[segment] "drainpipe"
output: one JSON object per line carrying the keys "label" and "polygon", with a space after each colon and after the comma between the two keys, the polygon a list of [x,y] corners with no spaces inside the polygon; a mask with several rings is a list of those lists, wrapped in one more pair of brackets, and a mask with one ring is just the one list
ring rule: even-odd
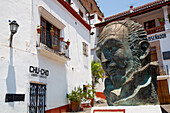
{"label": "drainpipe", "polygon": [[90,18],[90,13],[86,7],[84,5],[81,0],[79,0],[80,3],[87,12],[88,14],[89,25],[91,25]]}

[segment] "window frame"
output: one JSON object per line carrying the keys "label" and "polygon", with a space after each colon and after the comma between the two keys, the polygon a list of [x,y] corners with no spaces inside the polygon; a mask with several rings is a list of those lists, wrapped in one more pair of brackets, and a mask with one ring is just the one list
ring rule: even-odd
{"label": "window frame", "polygon": [[88,56],[88,45],[84,42],[82,42],[83,48],[83,55]]}
{"label": "window frame", "polygon": [[156,27],[155,19],[151,20],[144,22],[144,28],[146,29],[150,29]]}
{"label": "window frame", "polygon": [[[44,29],[44,43],[42,42],[42,38],[39,39],[41,40],[39,41],[44,44],[47,45],[47,38],[46,40],[47,36],[47,31],[51,32],[50,31],[50,29],[47,29],[47,24],[49,23],[52,27],[53,25],[54,34],[55,35],[50,37],[51,39],[49,40],[51,40],[50,44],[51,42],[51,47],[50,47],[52,50],[54,45],[55,47],[57,43],[57,46],[61,46],[60,45],[60,40],[59,42],[60,38],[60,34],[61,30],[60,29],[56,27],[47,20],[41,16],[40,19],[41,17],[41,23],[39,24],[43,27],[41,28]],[[55,45],[54,43],[54,38],[56,38],[57,36],[58,40],[57,38],[58,42],[57,41]],[[43,35],[43,31],[40,35],[40,36],[41,38],[42,36]],[[45,24],[46,25],[43,25],[43,21]],[[59,49],[61,47],[57,48]]]}

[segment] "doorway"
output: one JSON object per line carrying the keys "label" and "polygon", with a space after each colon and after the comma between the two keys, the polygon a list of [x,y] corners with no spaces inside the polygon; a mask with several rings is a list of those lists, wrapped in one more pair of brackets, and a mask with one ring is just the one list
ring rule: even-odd
{"label": "doorway", "polygon": [[30,83],[30,102],[29,109],[29,113],[45,113],[45,105],[46,107],[45,103],[46,91],[46,85],[38,84]]}

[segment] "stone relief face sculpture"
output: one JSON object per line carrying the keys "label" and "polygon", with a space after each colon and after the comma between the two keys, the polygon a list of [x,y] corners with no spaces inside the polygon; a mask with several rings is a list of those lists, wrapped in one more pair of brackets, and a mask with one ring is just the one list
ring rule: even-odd
{"label": "stone relief face sculpture", "polygon": [[150,62],[150,46],[146,38],[147,34],[141,25],[130,20],[122,20],[124,21],[113,22],[105,26],[98,38],[97,50],[96,53],[101,62],[103,68],[107,77],[105,80],[105,88],[104,93],[106,96],[108,105],[112,106],[113,105],[138,105],[155,104],[159,104],[156,90],[157,86],[156,73],[157,63]]}

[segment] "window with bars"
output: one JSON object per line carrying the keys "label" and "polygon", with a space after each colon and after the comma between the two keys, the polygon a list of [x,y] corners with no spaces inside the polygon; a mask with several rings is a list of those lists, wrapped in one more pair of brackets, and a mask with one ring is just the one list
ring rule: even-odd
{"label": "window with bars", "polygon": [[149,20],[151,21],[144,22],[144,27],[145,29],[149,29],[155,27],[155,20]]}
{"label": "window with bars", "polygon": [[[50,48],[56,51],[59,51],[60,49],[60,38],[59,40],[60,34],[60,30],[46,20],[42,17],[41,18],[41,24],[42,28],[40,38],[40,42],[44,44]],[[51,34],[51,30],[50,32],[51,28],[53,28],[54,32],[54,33],[53,37]]]}
{"label": "window with bars", "polygon": [[86,56],[88,56],[88,46],[84,41],[83,43],[83,54]]}

